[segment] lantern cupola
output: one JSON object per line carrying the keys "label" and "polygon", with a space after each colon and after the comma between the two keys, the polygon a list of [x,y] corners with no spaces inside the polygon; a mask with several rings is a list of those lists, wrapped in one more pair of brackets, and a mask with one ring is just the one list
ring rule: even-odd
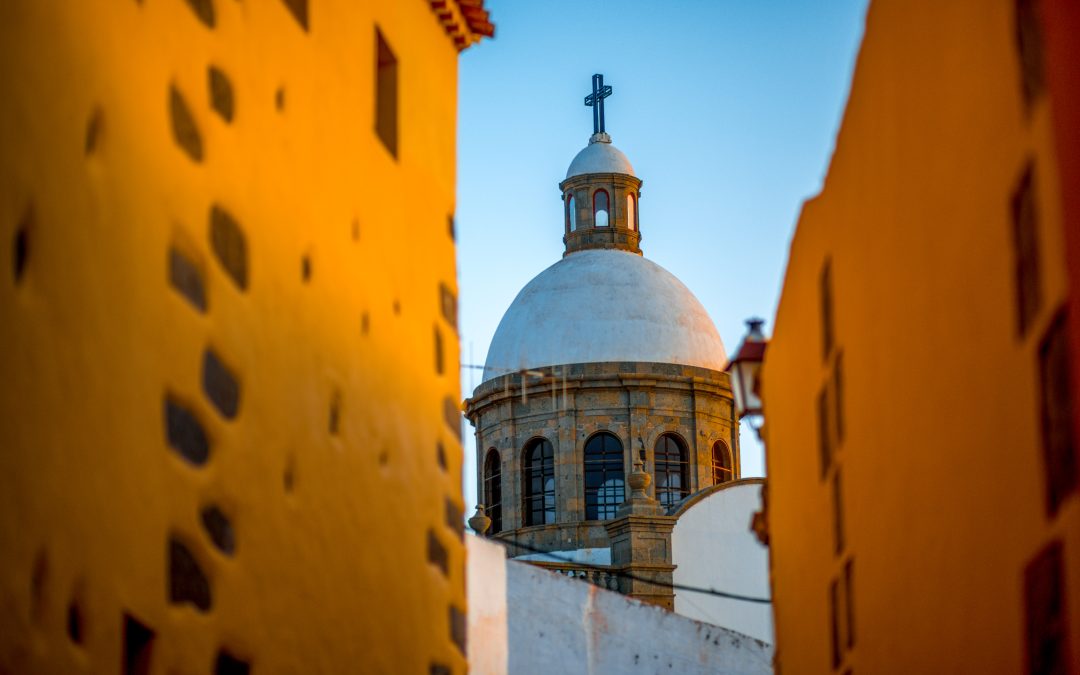
{"label": "lantern cupola", "polygon": [[603,84],[603,75],[593,75],[593,92],[585,98],[585,105],[593,108],[593,133],[587,146],[576,155],[570,165],[565,179],[559,185],[564,205],[564,231],[565,255],[586,249],[620,249],[640,255],[640,234],[639,203],[642,181],[636,176],[626,155],[613,145],[604,127],[604,101],[612,92],[612,86]]}

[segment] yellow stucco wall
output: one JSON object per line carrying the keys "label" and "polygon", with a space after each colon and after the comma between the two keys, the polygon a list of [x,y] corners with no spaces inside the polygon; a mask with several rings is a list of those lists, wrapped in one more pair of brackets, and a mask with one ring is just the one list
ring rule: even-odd
{"label": "yellow stucco wall", "polygon": [[[1054,519],[1047,518],[1039,422],[1037,347],[1066,292],[1057,178],[1046,95],[1024,112],[1012,1],[873,0],[835,153],[821,194],[806,203],[799,220],[763,374],[771,546],[778,658],[783,673],[1013,673],[1024,671],[1023,569],[1050,539],[1063,538],[1073,655],[1080,641],[1080,501],[1074,493]],[[832,262],[836,349],[843,353],[843,437],[833,463],[841,467],[845,548],[834,553],[831,483],[820,476],[816,398],[830,375],[835,356],[823,360],[819,281],[826,259]],[[1035,160],[1043,304],[1026,336],[1018,338],[1010,200],[1028,158]],[[853,559],[854,645],[834,672],[830,651],[829,585]]]}
{"label": "yellow stucco wall", "polygon": [[[456,281],[453,238],[457,50],[426,1],[130,0],[115,2],[18,0],[0,3],[0,580],[0,673],[121,673],[125,613],[155,632],[148,671],[154,673],[209,673],[223,650],[257,672],[464,672],[465,658],[453,637],[456,611],[465,612],[460,475],[458,344],[453,321]],[[373,131],[376,25],[398,57],[400,153],[393,159]],[[209,460],[197,466],[169,446],[166,428],[167,399],[190,411],[208,439]],[[169,282],[173,248],[196,269],[206,293],[202,311]],[[231,555],[215,546],[199,515],[213,505],[230,521],[236,543]],[[211,106],[209,68],[219,69],[231,85],[235,112],[229,122]],[[184,561],[169,563],[172,539],[189,551],[210,588],[206,612],[181,599],[206,593]],[[223,408],[204,391],[204,355],[209,348],[232,376],[221,381]],[[227,226],[215,252],[211,220],[215,207],[232,217],[245,243]],[[185,108],[200,140],[198,159],[181,148]],[[234,281],[223,262],[246,259],[246,280]],[[436,331],[440,334],[445,362],[436,371]],[[288,7],[307,6],[307,30]],[[239,390],[234,415],[228,389]]]}

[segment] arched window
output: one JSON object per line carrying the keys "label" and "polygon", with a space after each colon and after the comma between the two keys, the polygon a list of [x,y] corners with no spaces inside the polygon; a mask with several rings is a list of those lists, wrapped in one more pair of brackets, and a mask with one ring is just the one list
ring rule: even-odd
{"label": "arched window", "polygon": [[718,484],[729,481],[733,479],[733,473],[730,454],[726,445],[721,441],[716,441],[712,448],[712,461],[713,483]]}
{"label": "arched window", "polygon": [[568,230],[571,232],[576,231],[577,225],[576,201],[573,194],[568,192],[566,198],[566,217]]}
{"label": "arched window", "polygon": [[627,227],[631,230],[637,230],[637,224],[635,204],[635,199],[633,193],[627,193]]}
{"label": "arched window", "polygon": [[657,441],[655,449],[655,479],[656,483],[655,492],[657,500],[665,507],[676,504],[689,494],[689,487],[688,454],[685,444],[674,434],[663,434]]}
{"label": "arched window", "polygon": [[500,532],[502,528],[501,511],[501,462],[498,451],[493,448],[488,451],[484,465],[484,493],[486,513],[491,520],[491,526],[488,532],[492,534]]}
{"label": "arched window", "polygon": [[600,189],[594,193],[593,202],[594,200],[594,226],[599,227],[604,227],[609,225],[609,197],[607,191]]}
{"label": "arched window", "polygon": [[625,500],[623,447],[620,441],[612,433],[602,432],[593,436],[586,442],[584,463],[585,483],[585,508],[587,520],[607,520],[615,517],[617,508]]}
{"label": "arched window", "polygon": [[547,439],[538,439],[529,444],[525,450],[523,475],[524,489],[524,525],[555,524],[555,496],[554,453],[552,444]]}

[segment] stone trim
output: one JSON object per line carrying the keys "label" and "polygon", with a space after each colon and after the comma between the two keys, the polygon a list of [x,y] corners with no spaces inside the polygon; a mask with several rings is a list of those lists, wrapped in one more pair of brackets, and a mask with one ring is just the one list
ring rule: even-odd
{"label": "stone trim", "polygon": [[696,503],[716,492],[736,486],[758,484],[764,486],[766,482],[765,478],[752,477],[750,478],[741,478],[710,486],[691,494],[686,498],[668,510],[668,515],[678,518]]}
{"label": "stone trim", "polygon": [[[559,184],[561,199],[565,202],[569,193],[574,197],[577,228],[571,232],[568,219],[564,216],[564,243],[566,247],[564,256],[579,250],[596,249],[618,249],[641,255],[640,243],[641,237],[641,179],[626,174],[608,173],[578,175],[567,179]],[[609,201],[609,225],[600,227],[595,226],[593,208],[594,195],[599,190],[607,191]],[[626,204],[628,194],[633,195],[635,207],[635,228],[629,228]]]}
{"label": "stone trim", "polygon": [[[545,372],[545,376],[550,377],[554,368],[556,377],[561,378],[565,372],[568,383],[573,382],[597,381],[606,378],[618,378],[620,383],[648,385],[667,383],[689,387],[696,387],[719,394],[732,391],[729,373],[696,366],[647,362],[612,361],[574,364],[555,364],[534,368],[534,372]],[[469,407],[479,404],[481,398],[505,388],[504,378],[508,378],[511,397],[520,395],[522,373],[515,372],[495,377],[482,383],[474,390],[474,395],[464,402],[467,414]],[[525,383],[530,398],[545,390],[550,396],[551,384],[538,382],[535,377]]]}
{"label": "stone trim", "polygon": [[[519,539],[524,545],[541,550],[561,550],[610,546],[604,521],[584,521],[584,445],[590,435],[600,431],[612,432],[623,443],[624,474],[629,480],[634,459],[644,444],[646,473],[655,474],[655,444],[661,433],[676,433],[686,444],[689,451],[689,486],[690,494],[711,486],[711,443],[718,438],[726,441],[738,432],[728,374],[700,367],[644,362],[602,362],[551,366],[532,370],[542,376],[505,375],[482,383],[464,403],[465,414],[474,426],[478,467],[488,447],[498,448],[503,459],[502,532],[496,537],[509,543]],[[555,449],[556,521],[554,525],[522,527],[523,452],[528,442],[539,437],[549,440]],[[732,464],[738,466],[737,450],[732,446]],[[655,486],[648,485],[646,496],[655,496]]]}

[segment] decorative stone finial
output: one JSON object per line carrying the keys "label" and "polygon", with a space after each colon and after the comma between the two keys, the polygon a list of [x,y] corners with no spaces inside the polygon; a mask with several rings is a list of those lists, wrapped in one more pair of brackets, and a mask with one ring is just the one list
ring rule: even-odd
{"label": "decorative stone finial", "polygon": [[657,500],[648,496],[646,491],[652,480],[651,475],[645,471],[642,461],[638,455],[634,460],[632,472],[627,476],[627,481],[631,489],[631,496],[617,508],[616,517],[620,518],[627,515],[658,515],[663,513],[664,509]]}
{"label": "decorative stone finial", "polygon": [[651,482],[651,477],[644,469],[643,463],[639,456],[634,458],[633,469],[628,478],[628,481],[632,491],[631,499],[642,498],[647,498],[646,491]]}
{"label": "decorative stone finial", "polygon": [[469,526],[479,535],[483,536],[491,525],[491,518],[487,516],[484,510],[484,504],[476,504],[476,512],[468,521]]}

